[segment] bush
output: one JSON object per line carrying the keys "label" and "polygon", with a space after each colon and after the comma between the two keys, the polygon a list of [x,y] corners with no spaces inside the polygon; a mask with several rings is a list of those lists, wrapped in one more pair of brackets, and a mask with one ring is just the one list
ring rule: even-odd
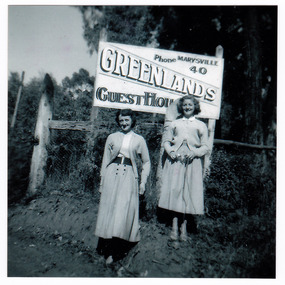
{"label": "bush", "polygon": [[[230,264],[231,268],[243,268],[243,272],[239,272],[239,277],[256,277],[273,278],[275,275],[275,256],[276,210],[276,192],[275,161],[272,154],[266,154],[261,151],[250,151],[247,149],[243,149],[224,147],[215,147],[212,155],[211,174],[208,178],[205,184],[205,194],[206,217],[201,218],[202,227],[206,235],[210,236],[215,243],[234,248]],[[232,277],[236,277],[236,272],[232,271]],[[263,164],[265,160],[271,163]],[[267,155],[266,160],[264,156]]]}

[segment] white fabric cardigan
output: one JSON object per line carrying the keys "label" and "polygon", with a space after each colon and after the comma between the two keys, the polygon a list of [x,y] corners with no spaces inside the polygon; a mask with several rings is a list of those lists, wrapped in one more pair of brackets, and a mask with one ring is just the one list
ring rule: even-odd
{"label": "white fabric cardigan", "polygon": [[[150,161],[149,154],[146,142],[144,138],[136,133],[132,132],[132,137],[130,143],[130,158],[132,163],[132,167],[134,172],[135,178],[138,179],[137,161],[140,155],[142,163],[141,183],[146,183],[150,172],[150,165],[151,167]],[[124,136],[123,132],[117,132],[109,135],[105,145],[103,159],[101,169],[101,177],[104,177],[106,169],[113,161],[118,155],[120,151]]]}

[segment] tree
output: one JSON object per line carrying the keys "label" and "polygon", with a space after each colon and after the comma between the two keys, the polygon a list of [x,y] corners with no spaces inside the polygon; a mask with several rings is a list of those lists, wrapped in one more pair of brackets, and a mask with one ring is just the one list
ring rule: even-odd
{"label": "tree", "polygon": [[65,77],[62,81],[62,88],[58,89],[55,95],[55,118],[59,120],[75,120],[79,121],[84,120],[88,121],[90,119],[90,115],[92,104],[92,100],[94,81],[94,77],[89,76],[89,72],[81,68],[78,72],[74,72],[71,78]]}
{"label": "tree", "polygon": [[91,54],[98,49],[98,45],[101,29],[106,28],[108,36],[108,41],[119,42],[127,44],[140,45],[148,45],[155,44],[155,37],[153,36],[156,32],[156,23],[151,11],[151,6],[80,6],[78,7],[82,14],[84,25],[84,38],[87,42]]}
{"label": "tree", "polygon": [[85,6],[79,8],[82,13],[84,22],[84,35],[91,52],[97,49],[100,31],[103,27],[107,29],[108,41],[145,46],[152,45],[160,48],[200,54],[214,55],[216,45],[223,45],[225,62],[221,115],[216,127],[216,137],[260,144],[268,142],[275,143],[276,109],[276,58],[277,30],[276,26],[277,12],[276,6],[139,6]]}

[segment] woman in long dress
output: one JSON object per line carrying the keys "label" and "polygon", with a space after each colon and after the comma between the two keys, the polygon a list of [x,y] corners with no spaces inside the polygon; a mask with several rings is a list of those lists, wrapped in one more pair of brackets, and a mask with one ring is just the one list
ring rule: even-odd
{"label": "woman in long dress", "polygon": [[164,143],[164,148],[167,154],[167,158],[163,167],[161,192],[158,207],[173,211],[174,215],[172,222],[172,230],[170,236],[171,240],[177,240],[179,236],[178,229],[178,216],[183,216],[180,229],[180,240],[184,241],[188,240],[185,214],[200,215],[204,213],[203,173],[202,157],[209,151],[208,142],[208,133],[207,126],[201,121],[194,117],[200,112],[200,108],[199,101],[192,96],[187,95],[181,98],[177,104],[178,112],[182,115],[172,122],[169,126]]}
{"label": "woman in long dress", "polygon": [[[133,132],[136,121],[134,114],[131,109],[124,109],[117,112],[116,120],[122,130],[108,136],[105,146],[101,170],[101,178],[100,189],[101,195],[95,232],[95,235],[101,238],[97,248],[98,252],[103,254],[107,257],[107,263],[111,263],[115,259],[120,257],[117,256],[121,247],[128,242],[135,243],[140,240],[139,225],[139,195],[144,193],[147,180],[150,170],[150,160],[147,145],[143,137]],[[137,163],[141,159],[142,167],[140,185],[138,185],[138,176]]]}

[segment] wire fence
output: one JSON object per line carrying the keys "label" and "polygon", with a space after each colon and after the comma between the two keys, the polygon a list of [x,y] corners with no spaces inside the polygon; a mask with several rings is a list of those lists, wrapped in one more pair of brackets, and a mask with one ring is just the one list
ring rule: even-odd
{"label": "wire fence", "polygon": [[[48,156],[46,168],[46,178],[44,187],[50,191],[59,191],[62,193],[73,192],[92,192],[99,199],[100,195],[97,190],[100,182],[100,170],[105,142],[109,134],[117,130],[117,126],[105,126],[96,129],[96,135],[91,132],[86,132],[70,130],[51,130],[51,136],[50,143],[48,147]],[[152,167],[148,184],[148,188],[152,190],[154,196],[157,196],[156,189],[156,179],[163,128],[163,124],[139,123],[135,128],[135,132],[142,135],[146,139],[150,154]],[[267,150],[266,155],[262,149],[250,150],[238,145],[224,145],[218,144],[213,148],[217,150],[223,148],[226,156],[229,160],[237,160],[237,156],[245,158],[248,155],[255,156],[255,160],[249,163],[254,166],[258,162],[260,171],[274,172],[273,163],[275,160],[276,150]],[[245,165],[248,169],[251,165]],[[241,170],[235,169],[236,173]],[[215,160],[215,155],[211,158]]]}
{"label": "wire fence", "polygon": [[[62,193],[75,192],[81,193],[86,191],[94,193],[95,197],[99,199],[100,195],[98,191],[100,180],[100,169],[103,156],[104,146],[108,135],[112,132],[116,131],[116,126],[112,129],[105,127],[97,130],[95,138],[94,133],[69,130],[52,130],[51,133],[50,143],[47,148],[48,152],[48,157],[46,167],[46,176],[44,188],[49,191],[58,191]],[[158,163],[162,132],[163,126],[158,124],[142,124],[136,126],[134,131],[139,134],[143,135],[146,139],[150,152],[152,167],[149,180],[148,188],[155,188],[156,170]]]}

